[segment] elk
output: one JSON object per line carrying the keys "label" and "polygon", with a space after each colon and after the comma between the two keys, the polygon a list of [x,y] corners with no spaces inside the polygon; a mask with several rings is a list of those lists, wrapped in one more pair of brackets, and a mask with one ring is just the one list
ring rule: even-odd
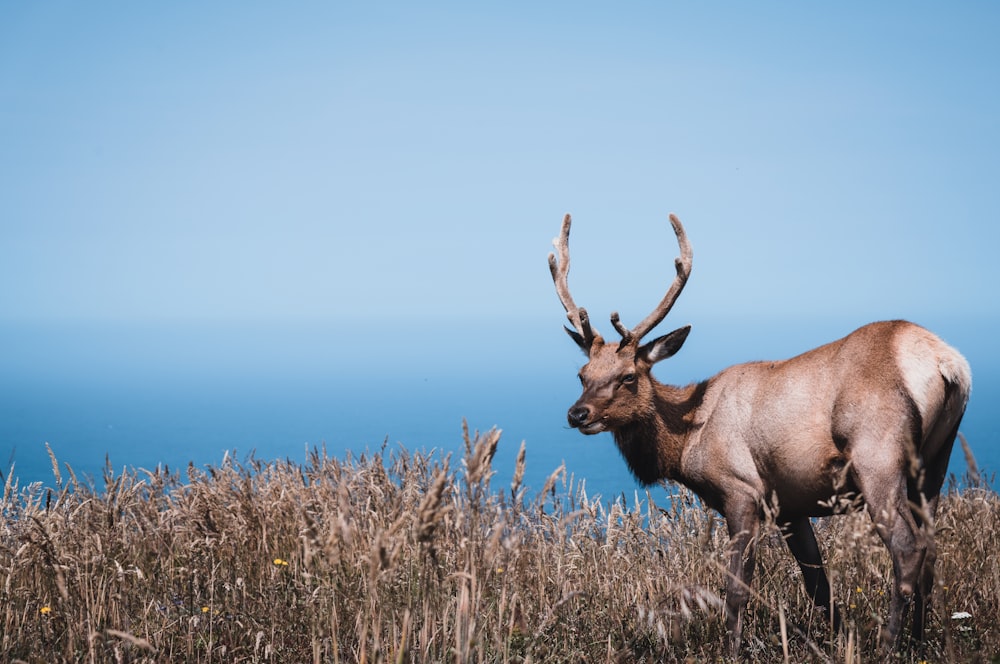
{"label": "elk", "polygon": [[867,324],[845,337],[783,361],[738,363],[697,384],[680,387],[659,383],[650,372],[654,364],[677,353],[691,330],[687,325],[643,344],[642,339],[665,318],[689,279],[693,253],[680,219],[669,216],[680,249],[675,276],[660,304],[634,328],[626,328],[615,311],[610,321],[622,340],[607,342],[592,326],[586,310],[576,305],[568,288],[570,215],[566,215],[549,264],[556,291],[573,328],[564,328],[589,359],[578,374],[584,391],[568,411],[568,425],[588,435],[609,431],[633,475],[645,486],[668,479],[686,485],[726,520],[730,543],[724,608],[730,653],[739,652],[757,541],[766,510],[771,513],[800,568],[807,593],[838,630],[840,622],[810,518],[833,514],[841,497],[863,502],[890,554],[894,575],[888,624],[883,633],[883,648],[898,648],[905,615],[912,607],[911,639],[921,641],[936,559],[933,522],[949,459],[971,388],[971,369],[962,355],[923,327],[901,320]]}

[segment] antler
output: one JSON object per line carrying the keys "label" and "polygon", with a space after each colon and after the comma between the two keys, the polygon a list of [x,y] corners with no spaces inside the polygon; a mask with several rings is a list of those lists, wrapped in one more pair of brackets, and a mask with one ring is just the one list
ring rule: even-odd
{"label": "antler", "polygon": [[574,329],[580,336],[588,347],[598,335],[591,327],[589,317],[585,309],[577,307],[570,293],[568,285],[568,275],[570,264],[568,241],[571,223],[571,216],[566,214],[562,223],[560,236],[552,242],[558,253],[558,262],[555,253],[550,253],[548,257],[549,266],[558,296]]}
{"label": "antler", "polygon": [[670,214],[669,218],[679,244],[681,255],[675,259],[676,276],[659,305],[642,321],[630,331],[621,323],[618,312],[612,312],[611,321],[614,327],[622,336],[622,346],[641,339],[665,318],[683,289],[690,274],[692,267],[693,253],[680,220],[676,215]]}

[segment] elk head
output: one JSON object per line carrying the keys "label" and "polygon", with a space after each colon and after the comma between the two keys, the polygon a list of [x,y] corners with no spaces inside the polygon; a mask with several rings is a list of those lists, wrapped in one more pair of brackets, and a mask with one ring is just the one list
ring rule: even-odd
{"label": "elk head", "polygon": [[654,412],[654,381],[650,370],[656,362],[672,356],[681,348],[690,330],[690,326],[683,327],[643,344],[642,338],[664,319],[685,285],[692,267],[692,251],[680,220],[671,213],[670,220],[680,246],[681,256],[675,260],[676,276],[659,305],[636,327],[629,329],[622,324],[617,312],[611,313],[611,323],[622,338],[618,343],[608,343],[592,327],[586,310],[575,304],[568,288],[569,254],[568,244],[571,218],[567,213],[563,221],[560,236],[553,241],[557,252],[549,255],[549,265],[558,296],[572,325],[565,330],[589,358],[579,375],[583,388],[583,394],[568,411],[568,424],[586,434],[594,434],[604,431],[614,431],[644,419]]}

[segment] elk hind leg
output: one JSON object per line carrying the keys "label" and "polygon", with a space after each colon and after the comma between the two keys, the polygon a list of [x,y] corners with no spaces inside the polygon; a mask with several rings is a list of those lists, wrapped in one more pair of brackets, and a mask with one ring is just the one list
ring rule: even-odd
{"label": "elk hind leg", "polygon": [[911,638],[915,641],[922,641],[930,599],[934,584],[934,569],[937,555],[936,550],[936,544],[934,540],[933,520],[938,501],[938,495],[925,499],[922,511],[931,521],[927,522],[921,520],[919,537],[923,539],[924,553],[919,572],[919,577],[913,600],[913,612]]}
{"label": "elk hind leg", "polygon": [[908,488],[911,503],[915,508],[915,512],[926,551],[921,567],[919,581],[914,599],[914,610],[911,636],[916,641],[922,641],[926,619],[934,584],[934,569],[936,561],[936,548],[934,522],[942,488],[947,474],[947,467],[954,441],[957,436],[958,425],[956,424],[948,435],[935,458],[927,461],[921,478],[917,481],[910,481]]}
{"label": "elk hind leg", "polygon": [[851,458],[853,479],[863,495],[876,530],[889,552],[893,573],[892,597],[889,607],[889,622],[883,634],[883,648],[897,648],[906,616],[917,594],[927,553],[927,540],[910,503],[915,481],[910,475],[913,432],[901,426],[893,430],[873,431],[852,441]]}
{"label": "elk hind leg", "polygon": [[785,522],[780,526],[789,549],[797,561],[803,576],[803,580],[808,594],[816,606],[825,610],[827,619],[831,621],[834,633],[839,631],[841,626],[839,611],[832,605],[830,585],[824,569],[823,561],[812,525],[808,517],[799,517]]}
{"label": "elk hind leg", "polygon": [[864,496],[870,515],[876,526],[877,531],[890,553],[894,575],[888,624],[883,636],[883,646],[893,648],[897,646],[906,616],[917,593],[927,552],[927,540],[917,522],[909,500],[908,482],[902,459],[892,463],[869,465],[867,461],[877,459],[876,455],[864,455],[856,453],[853,458],[855,463],[854,469],[856,481]]}

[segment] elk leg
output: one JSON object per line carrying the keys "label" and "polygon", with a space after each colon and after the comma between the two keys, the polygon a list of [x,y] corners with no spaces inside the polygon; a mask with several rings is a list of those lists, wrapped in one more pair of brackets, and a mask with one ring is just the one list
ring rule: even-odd
{"label": "elk leg", "polygon": [[934,521],[942,487],[947,474],[947,468],[954,442],[958,432],[957,423],[952,429],[934,458],[926,461],[925,473],[922,487],[918,484],[910,489],[911,494],[915,494],[916,498],[911,496],[911,500],[917,505],[921,504],[921,493],[925,502],[924,507],[917,515],[921,528],[921,533],[926,547],[926,551],[920,572],[920,576],[914,600],[914,610],[912,628],[912,639],[922,642],[927,613],[934,584],[934,568],[936,560],[936,546],[934,528]]}
{"label": "elk leg", "polygon": [[[911,638],[915,641],[922,641],[923,639],[926,616],[934,583],[934,568],[936,561],[936,544],[934,540],[933,524],[922,523],[920,536],[924,539],[925,550],[919,574],[918,583],[914,597]],[[938,501],[938,495],[926,500],[926,515],[933,520]]]}
{"label": "elk leg", "polygon": [[[916,594],[921,572],[926,555],[927,548],[909,503],[906,482],[897,467],[889,473],[875,468],[864,468],[855,454],[857,481],[865,497],[869,513],[876,526],[876,530],[889,551],[892,562],[894,575],[888,624],[883,635],[883,647],[888,650],[897,646],[906,614]],[[888,477],[898,477],[897,481],[884,481]]]}
{"label": "elk leg", "polygon": [[939,500],[939,495],[944,473],[940,472],[941,478],[933,477],[939,472],[934,468],[928,468],[928,493],[922,493],[914,482],[909,488],[909,497],[914,517],[918,525],[917,537],[923,551],[918,580],[913,599],[913,610],[911,638],[918,642],[923,640],[927,612],[934,583],[934,568],[936,561],[936,546],[934,528],[934,520]]}
{"label": "elk leg", "polygon": [[746,499],[731,507],[727,506],[725,513],[730,540],[730,556],[726,588],[726,620],[729,652],[734,656],[738,654],[741,642],[745,610],[750,594],[750,587],[755,565],[755,552],[759,527],[759,509],[755,501]]}
{"label": "elk leg", "polygon": [[840,631],[841,623],[839,612],[836,607],[832,606],[830,586],[824,569],[822,557],[813,529],[808,517],[800,517],[786,522],[780,526],[789,549],[798,562],[807,592],[817,606],[825,610],[827,618],[832,621],[833,631]]}
{"label": "elk leg", "polygon": [[892,520],[888,541],[883,537],[889,547],[893,565],[895,579],[890,607],[890,618],[886,635],[886,645],[897,645],[907,613],[918,592],[921,571],[926,557],[926,545],[920,541],[921,535],[913,517],[909,504],[897,505],[896,515]]}

